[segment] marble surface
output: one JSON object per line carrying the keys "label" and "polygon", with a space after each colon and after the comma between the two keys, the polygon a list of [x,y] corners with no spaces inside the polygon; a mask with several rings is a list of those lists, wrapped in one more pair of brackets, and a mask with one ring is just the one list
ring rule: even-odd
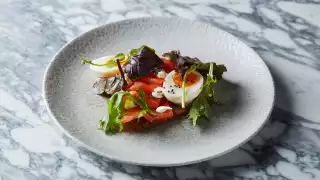
{"label": "marble surface", "polygon": [[[60,0],[55,1],[43,0],[1,0],[0,5],[0,169],[0,180],[39,179],[43,180],[84,179],[182,179],[249,180],[312,180],[320,179],[320,60],[320,0],[314,0],[208,0]],[[68,41],[87,30],[102,24],[129,18],[145,17],[147,16],[176,16],[208,22],[233,34],[242,39],[259,53],[269,66],[276,83],[276,106],[269,122],[258,135],[240,148],[222,157],[194,165],[171,168],[162,168],[142,167],[112,162],[82,148],[67,138],[54,126],[47,113],[41,97],[41,88],[43,73],[50,59],[59,48]]]}

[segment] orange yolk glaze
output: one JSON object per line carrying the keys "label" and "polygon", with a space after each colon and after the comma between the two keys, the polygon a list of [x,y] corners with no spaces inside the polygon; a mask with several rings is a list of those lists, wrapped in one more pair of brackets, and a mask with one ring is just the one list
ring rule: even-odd
{"label": "orange yolk glaze", "polygon": [[[185,87],[188,87],[198,82],[200,78],[199,77],[198,75],[192,72],[188,73],[186,78]],[[176,71],[176,73],[174,73],[173,78],[174,83],[180,87],[182,87],[182,80],[181,80],[179,75]]]}

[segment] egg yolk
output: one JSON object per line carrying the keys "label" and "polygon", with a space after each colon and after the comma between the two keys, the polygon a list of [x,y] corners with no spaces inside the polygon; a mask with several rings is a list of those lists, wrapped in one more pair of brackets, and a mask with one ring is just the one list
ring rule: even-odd
{"label": "egg yolk", "polygon": [[[185,85],[185,87],[193,86],[192,85],[197,83],[199,80],[200,79],[198,75],[192,72],[189,72],[187,75]],[[181,80],[179,75],[178,73],[174,73],[173,78],[174,83],[180,87],[182,87],[182,80]]]}

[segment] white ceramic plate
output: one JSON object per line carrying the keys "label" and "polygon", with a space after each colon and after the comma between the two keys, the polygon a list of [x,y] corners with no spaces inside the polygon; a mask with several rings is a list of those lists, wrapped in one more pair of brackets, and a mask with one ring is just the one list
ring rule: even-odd
{"label": "white ceramic plate", "polygon": [[[156,166],[174,166],[195,163],[222,155],[239,146],[248,140],[260,129],[267,120],[274,104],[274,86],[271,74],[262,59],[249,47],[238,39],[226,32],[204,23],[175,18],[143,18],[122,21],[98,27],[78,37],[60,49],[48,66],[44,80],[44,96],[48,110],[55,121],[68,136],[77,141],[90,150],[113,160],[134,164]],[[104,98],[94,94],[91,90],[94,80],[88,67],[80,64],[80,57],[86,57],[92,59],[121,52],[126,52],[141,45],[146,44],[156,50],[158,54],[174,49],[179,49],[183,55],[194,56],[203,61],[214,61],[225,64],[228,70],[224,75],[224,79],[216,87],[217,98],[222,102],[224,106],[213,106],[210,123],[203,126],[192,127],[190,120],[174,120],[164,125],[142,133],[135,133],[129,134],[121,133],[109,137],[97,129],[98,121],[107,111],[107,106]]]}

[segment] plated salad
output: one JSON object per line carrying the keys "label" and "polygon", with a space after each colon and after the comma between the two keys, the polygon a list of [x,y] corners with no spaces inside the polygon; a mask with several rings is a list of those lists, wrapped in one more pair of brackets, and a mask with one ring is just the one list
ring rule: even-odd
{"label": "plated salad", "polygon": [[227,71],[225,65],[218,65],[213,62],[203,63],[199,59],[181,55],[180,51],[174,50],[165,53],[160,57],[156,54],[155,50],[145,45],[139,48],[133,49],[128,53],[119,53],[113,56],[107,56],[92,61],[81,57],[82,64],[89,64],[92,71],[98,76],[98,80],[94,82],[93,87],[96,93],[100,95],[107,95],[111,96],[108,100],[108,113],[99,122],[99,128],[108,134],[111,134],[124,131],[129,132],[141,131],[148,128],[167,122],[174,118],[184,116],[191,120],[192,123],[195,127],[199,118],[203,117],[209,119],[208,115],[212,105],[217,103],[212,85],[222,78],[223,73]]}

